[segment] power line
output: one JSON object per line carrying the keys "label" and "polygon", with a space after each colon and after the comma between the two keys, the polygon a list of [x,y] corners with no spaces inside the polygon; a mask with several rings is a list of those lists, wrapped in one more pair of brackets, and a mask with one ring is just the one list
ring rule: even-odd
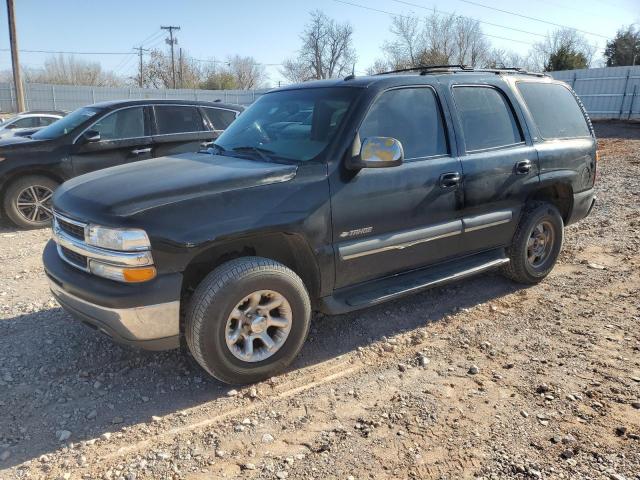
{"label": "power line", "polygon": [[610,37],[596,33],[584,30],[579,29],[565,25],[552,22],[542,19],[525,15],[519,13],[506,10],[494,7],[470,0],[458,0],[458,1],[483,8],[492,10],[530,20],[550,25],[557,27],[570,29],[579,32],[590,35],[595,36],[602,38],[608,39]]}
{"label": "power line", "polygon": [[518,32],[541,37],[545,38],[545,35],[538,33],[507,26],[489,22],[472,17],[467,16],[441,10],[436,10],[435,7],[429,7],[417,4],[402,0],[390,0],[392,1],[409,6],[420,8],[426,10],[432,11],[437,14],[453,15],[477,21],[479,23]]}
{"label": "power line", "polygon": [[[132,52],[92,52],[70,51],[64,51],[42,50],[38,50],[20,49],[20,53],[36,53],[59,54],[84,55],[136,55]],[[0,51],[9,51],[9,49],[2,48]]]}
{"label": "power line", "polygon": [[[360,8],[385,14],[393,17],[412,18],[412,17],[406,15],[398,14],[384,10],[374,8],[354,3],[344,0],[332,0],[335,2],[353,6]],[[532,46],[533,43],[515,39],[511,38],[493,35],[488,34],[484,33],[479,33],[483,36],[493,38],[524,44]]]}

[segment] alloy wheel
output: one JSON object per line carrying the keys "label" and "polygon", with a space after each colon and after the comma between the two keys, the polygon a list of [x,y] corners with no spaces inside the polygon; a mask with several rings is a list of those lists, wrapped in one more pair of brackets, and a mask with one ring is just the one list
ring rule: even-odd
{"label": "alloy wheel", "polygon": [[45,223],[51,220],[52,216],[52,208],[51,203],[53,192],[50,188],[40,185],[33,185],[27,187],[20,192],[16,199],[16,206],[18,211],[27,221],[35,223]]}
{"label": "alloy wheel", "polygon": [[548,221],[544,220],[537,224],[532,230],[527,243],[527,260],[530,266],[537,268],[544,264],[549,257],[553,248],[555,237],[555,232],[552,224]]}

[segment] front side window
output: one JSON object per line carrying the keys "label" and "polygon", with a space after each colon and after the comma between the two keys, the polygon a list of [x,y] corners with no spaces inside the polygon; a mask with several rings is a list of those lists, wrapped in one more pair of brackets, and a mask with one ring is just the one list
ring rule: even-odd
{"label": "front side window", "polygon": [[37,127],[38,125],[38,117],[25,117],[15,120],[10,126],[10,128],[28,128]]}
{"label": "front side window", "polygon": [[481,150],[517,144],[523,142],[523,136],[507,98],[496,88],[480,86],[463,86],[461,87],[454,87],[453,91],[456,108],[460,117],[467,151]]}
{"label": "front side window", "polygon": [[31,139],[42,140],[53,139],[69,133],[97,114],[102,110],[92,107],[84,107],[79,109],[78,109],[59,120],[31,135]]}
{"label": "front side window", "polygon": [[587,137],[591,135],[586,119],[573,94],[563,85],[548,83],[518,82],[517,86],[537,126],[541,136],[545,139],[558,139]]}
{"label": "front side window", "polygon": [[294,90],[277,91],[263,95],[234,121],[214,143],[226,150],[244,153],[259,149],[263,154],[284,160],[308,161],[320,155],[330,143],[338,131],[352,102],[360,92],[358,88],[344,87],[329,87],[325,88],[305,88]]}
{"label": "front side window", "polygon": [[106,116],[91,126],[89,130],[95,130],[100,134],[101,140],[115,140],[144,137],[144,112],[143,107],[132,107],[116,111]]}
{"label": "front side window", "polygon": [[154,106],[158,133],[162,135],[206,131],[201,115],[196,107],[181,106],[166,105]]}
{"label": "front side window", "polygon": [[429,88],[402,88],[384,92],[375,102],[369,111],[359,130],[361,140],[373,136],[392,137],[401,142],[406,159],[419,158],[447,154],[448,150],[445,129],[438,101],[433,90]]}
{"label": "front side window", "polygon": [[236,119],[237,113],[233,111],[223,109],[213,108],[203,108],[205,114],[213,126],[215,130],[224,130]]}

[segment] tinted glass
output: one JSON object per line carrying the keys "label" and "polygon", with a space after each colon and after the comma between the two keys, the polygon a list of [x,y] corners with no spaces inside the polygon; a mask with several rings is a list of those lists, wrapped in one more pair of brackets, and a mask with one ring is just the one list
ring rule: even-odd
{"label": "tinted glass", "polygon": [[35,127],[39,126],[38,119],[38,117],[24,117],[26,118],[22,118],[18,119],[12,123],[10,127],[13,128],[28,128]]}
{"label": "tinted glass", "polygon": [[[341,88],[331,87],[329,88],[311,88],[273,92],[262,96],[236,119],[214,143],[228,150],[242,152],[252,148],[259,148],[269,152],[268,155],[276,159],[306,161],[318,156],[332,140],[339,129],[349,107],[359,90],[347,87]],[[255,158],[256,154],[248,154],[245,156]]]}
{"label": "tinted glass", "polygon": [[224,130],[235,120],[236,116],[236,112],[227,110],[212,108],[204,108],[203,110],[214,127],[215,130]]}
{"label": "tinted glass", "polygon": [[39,117],[39,126],[47,126],[59,119],[58,118],[50,117]]}
{"label": "tinted glass", "polygon": [[572,93],[566,87],[556,84],[524,82],[518,82],[517,87],[522,95],[542,137],[548,139],[586,137],[591,135],[585,117]]}
{"label": "tinted glass", "polygon": [[155,106],[156,120],[159,134],[169,134],[195,132],[206,130],[200,114],[197,108],[193,107],[177,106]]}
{"label": "tinted glass", "polygon": [[33,134],[31,138],[40,140],[56,138],[70,132],[102,110],[91,107],[83,107],[73,112],[56,122]]}
{"label": "tinted glass", "polygon": [[522,142],[523,138],[507,99],[497,89],[484,87],[457,87],[453,89],[456,107],[460,115],[467,151],[511,145]]}
{"label": "tinted glass", "polygon": [[143,137],[145,135],[144,130],[144,116],[143,107],[133,107],[117,111],[108,115],[91,126],[90,129],[100,133],[101,140],[114,140]]}
{"label": "tinted glass", "polygon": [[385,92],[373,104],[360,128],[360,140],[373,136],[392,137],[400,141],[403,146],[405,158],[410,159],[444,154],[448,153],[445,130],[441,114],[435,94],[431,88],[404,88]]}

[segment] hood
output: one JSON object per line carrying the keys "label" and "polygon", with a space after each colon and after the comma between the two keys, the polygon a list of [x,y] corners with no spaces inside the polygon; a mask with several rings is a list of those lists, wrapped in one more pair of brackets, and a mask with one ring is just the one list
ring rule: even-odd
{"label": "hood", "polygon": [[191,153],[164,157],[117,166],[80,176],[66,182],[56,190],[53,201],[55,209],[81,220],[95,220],[106,217],[127,217],[146,210],[195,198],[268,184],[287,181],[295,177],[297,166],[289,165],[202,153]]}
{"label": "hood", "polygon": [[10,137],[0,139],[0,150],[4,147],[8,147],[15,146],[23,144],[28,144],[32,145],[39,142],[27,137],[15,135]]}

